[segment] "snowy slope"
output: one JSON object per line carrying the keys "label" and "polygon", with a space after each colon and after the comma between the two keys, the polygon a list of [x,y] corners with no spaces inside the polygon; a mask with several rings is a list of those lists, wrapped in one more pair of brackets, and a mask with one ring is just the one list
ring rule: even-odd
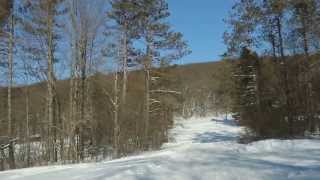
{"label": "snowy slope", "polygon": [[274,140],[262,141],[246,145],[241,145],[236,142],[238,136],[242,129],[234,125],[232,121],[222,120],[219,118],[194,118],[187,120],[177,120],[175,127],[171,132],[172,137],[171,141],[163,146],[162,150],[155,152],[144,153],[143,155],[131,157],[113,161],[98,163],[62,166],[57,166],[34,168],[10,171],[4,172],[0,172],[0,180],[14,179],[19,180],[107,180],[188,180],[229,180],[239,180],[272,179],[280,180],[283,179],[309,179],[320,180],[320,142],[315,140],[304,140],[286,141]]}

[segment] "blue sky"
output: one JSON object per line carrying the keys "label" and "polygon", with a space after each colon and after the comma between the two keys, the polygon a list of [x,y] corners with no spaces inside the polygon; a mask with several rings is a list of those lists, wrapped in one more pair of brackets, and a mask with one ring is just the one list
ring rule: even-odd
{"label": "blue sky", "polygon": [[228,14],[235,0],[168,0],[171,16],[169,19],[170,24],[173,26],[174,30],[184,33],[185,38],[189,43],[189,45],[192,50],[192,54],[184,58],[178,62],[184,64],[189,63],[193,63],[210,61],[219,60],[221,55],[226,51],[226,47],[224,46],[222,37],[226,27],[223,20]]}

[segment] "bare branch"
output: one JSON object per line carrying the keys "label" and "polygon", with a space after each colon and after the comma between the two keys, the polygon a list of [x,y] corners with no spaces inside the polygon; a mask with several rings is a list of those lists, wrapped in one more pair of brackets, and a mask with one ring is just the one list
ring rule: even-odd
{"label": "bare branch", "polygon": [[149,92],[154,93],[158,93],[169,94],[173,94],[182,95],[182,93],[178,91],[166,90],[153,90]]}

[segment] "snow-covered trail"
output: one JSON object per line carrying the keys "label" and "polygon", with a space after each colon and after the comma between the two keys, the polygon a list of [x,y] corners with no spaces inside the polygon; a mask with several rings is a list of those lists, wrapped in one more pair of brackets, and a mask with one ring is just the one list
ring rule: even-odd
{"label": "snow-covered trail", "polygon": [[243,129],[234,125],[232,121],[226,120],[219,118],[194,118],[187,120],[177,120],[175,128],[171,130],[172,139],[158,151],[145,153],[141,155],[107,162],[75,165],[57,166],[33,168],[3,172],[0,172],[0,180],[14,179],[19,180],[95,180],[182,180],[237,180],[274,179],[278,180],[285,179],[309,179],[320,180],[320,142],[315,140],[301,140],[289,141],[271,140],[258,142],[247,145],[242,145],[237,143],[237,138]]}

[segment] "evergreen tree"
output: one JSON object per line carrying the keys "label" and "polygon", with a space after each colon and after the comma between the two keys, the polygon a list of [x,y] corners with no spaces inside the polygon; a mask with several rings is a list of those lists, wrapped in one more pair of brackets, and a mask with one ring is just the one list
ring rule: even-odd
{"label": "evergreen tree", "polygon": [[133,46],[133,40],[139,38],[138,29],[138,25],[139,7],[135,0],[111,0],[112,9],[109,13],[109,17],[115,21],[118,27],[118,30],[120,34],[120,59],[121,59],[120,63],[122,67],[123,78],[121,92],[121,98],[122,104],[125,104],[126,100],[127,89],[128,83],[128,67],[136,54]]}
{"label": "evergreen tree", "polygon": [[259,99],[258,94],[258,80],[257,82],[259,64],[257,55],[246,48],[242,48],[240,59],[235,68],[234,76],[236,85],[235,98],[234,102],[235,102],[233,111],[235,112],[235,116],[237,120],[241,123],[245,124],[246,121],[251,121],[255,118],[254,113],[256,113],[260,104],[258,100]]}
{"label": "evergreen tree", "polygon": [[[187,45],[183,38],[182,34],[177,32],[172,31],[169,24],[165,22],[166,19],[170,14],[168,10],[168,3],[164,0],[140,0],[136,2],[139,7],[139,14],[137,18],[139,26],[139,35],[144,43],[145,47],[145,51],[144,56],[141,61],[144,68],[145,85],[144,112],[144,118],[145,122],[144,129],[145,130],[144,137],[148,139],[149,130],[150,116],[151,108],[150,110],[151,98],[151,80],[153,79],[151,73],[152,67],[156,64],[158,64],[162,61],[166,61],[170,62],[173,60],[179,59],[190,52],[187,48]],[[154,94],[157,91],[153,91]]]}

